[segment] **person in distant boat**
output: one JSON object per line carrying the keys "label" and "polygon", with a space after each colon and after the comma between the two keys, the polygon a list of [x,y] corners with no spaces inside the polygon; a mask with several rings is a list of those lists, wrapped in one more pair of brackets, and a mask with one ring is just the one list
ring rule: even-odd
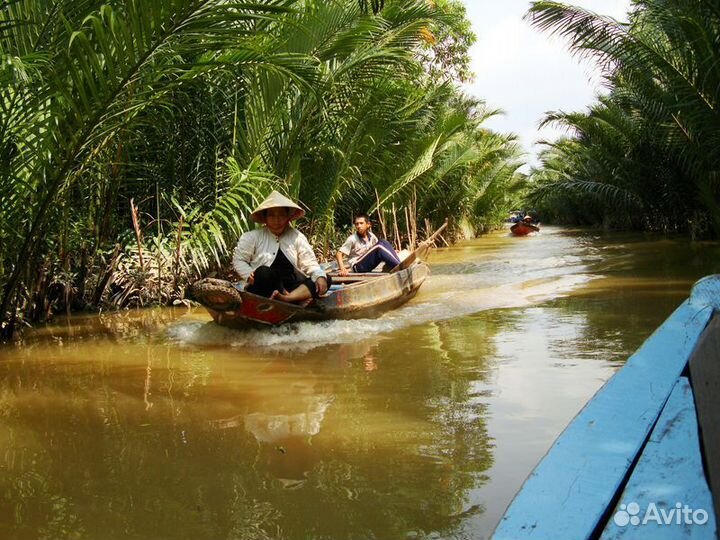
{"label": "person in distant boat", "polygon": [[330,279],[320,265],[306,237],[300,232],[290,226],[290,222],[301,217],[305,214],[304,210],[294,202],[274,190],[249,217],[254,221],[265,226],[245,233],[240,238],[235,248],[233,258],[233,266],[246,284],[244,289],[251,293],[288,302],[299,302],[321,296],[326,293],[329,287]]}
{"label": "person in distant boat", "polygon": [[[355,231],[338,250],[336,257],[338,264],[338,275],[347,276],[350,271],[358,273],[370,272],[381,263],[394,267],[400,263],[400,259],[390,243],[385,240],[378,239],[376,235],[372,233],[370,219],[367,214],[361,213],[356,216],[354,220]],[[349,271],[346,267],[343,260],[344,256],[348,256]]]}

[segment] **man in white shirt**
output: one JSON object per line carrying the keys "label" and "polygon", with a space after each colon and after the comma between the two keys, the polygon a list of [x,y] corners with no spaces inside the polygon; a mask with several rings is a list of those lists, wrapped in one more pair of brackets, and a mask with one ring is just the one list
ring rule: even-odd
{"label": "man in white shirt", "polygon": [[289,302],[298,302],[323,295],[329,288],[329,278],[319,264],[306,237],[290,225],[291,221],[305,215],[303,208],[274,190],[249,217],[253,220],[266,226],[244,233],[240,238],[234,251],[233,266],[246,284],[244,289],[252,293]]}
{"label": "man in white shirt", "polygon": [[346,276],[350,272],[345,267],[342,256],[347,256],[350,271],[359,273],[370,272],[381,263],[385,263],[393,268],[400,263],[400,259],[391,244],[385,240],[380,240],[371,232],[371,223],[368,215],[363,213],[356,216],[354,222],[356,232],[349,236],[343,245],[339,249],[336,255],[339,275]]}

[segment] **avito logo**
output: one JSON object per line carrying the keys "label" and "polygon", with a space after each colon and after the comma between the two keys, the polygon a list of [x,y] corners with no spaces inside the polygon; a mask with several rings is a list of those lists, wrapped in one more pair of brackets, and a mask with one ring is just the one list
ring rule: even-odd
{"label": "avito logo", "polygon": [[663,507],[659,507],[656,503],[651,502],[641,517],[641,506],[636,502],[632,502],[628,504],[621,504],[619,509],[614,515],[613,520],[617,526],[622,527],[629,525],[636,526],[650,523],[654,523],[658,525],[702,525],[706,524],[709,518],[708,512],[703,509],[693,509],[687,505],[677,502],[674,507],[667,509]]}

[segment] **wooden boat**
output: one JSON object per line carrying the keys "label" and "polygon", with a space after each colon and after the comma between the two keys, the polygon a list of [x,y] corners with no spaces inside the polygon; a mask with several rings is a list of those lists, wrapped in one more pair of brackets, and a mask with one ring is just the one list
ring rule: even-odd
{"label": "wooden boat", "polygon": [[496,540],[620,539],[674,539],[678,538],[717,539],[717,526],[720,515],[720,290],[720,274],[697,281],[690,295],[586,405],[559,437],[514,498],[492,536]]}
{"label": "wooden boat", "polygon": [[533,224],[528,222],[520,221],[511,226],[510,230],[513,235],[518,236],[525,236],[533,232],[537,232],[540,230],[539,226]]}
{"label": "wooden boat", "polygon": [[227,327],[241,328],[250,325],[276,325],[288,322],[336,319],[352,319],[374,317],[381,313],[398,307],[413,298],[429,273],[429,268],[420,260],[427,256],[434,240],[446,226],[446,222],[398,265],[388,273],[374,272],[344,276],[333,276],[334,285],[328,294],[306,305],[293,304],[252,294],[229,281],[211,278],[205,278],[194,283],[191,288],[191,296],[203,305],[217,323]]}
{"label": "wooden boat", "polygon": [[366,318],[398,307],[413,298],[430,272],[426,264],[417,262],[407,268],[391,273],[352,274],[346,279],[334,277],[342,286],[332,290],[326,295],[306,306],[285,302],[256,295],[240,289],[228,281],[211,278],[200,280],[192,286],[191,295],[205,307],[217,323],[225,326],[239,328],[254,324],[275,325],[293,321]]}

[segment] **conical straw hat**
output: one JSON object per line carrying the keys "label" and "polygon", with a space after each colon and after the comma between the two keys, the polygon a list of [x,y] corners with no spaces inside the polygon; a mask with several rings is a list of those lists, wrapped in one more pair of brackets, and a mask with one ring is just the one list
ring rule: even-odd
{"label": "conical straw hat", "polygon": [[291,215],[290,220],[294,220],[302,217],[305,215],[305,211],[298,205],[291,200],[276,191],[274,191],[250,214],[250,218],[257,223],[265,224],[265,218],[263,214],[263,211],[273,208],[282,207],[293,209],[294,213]]}

